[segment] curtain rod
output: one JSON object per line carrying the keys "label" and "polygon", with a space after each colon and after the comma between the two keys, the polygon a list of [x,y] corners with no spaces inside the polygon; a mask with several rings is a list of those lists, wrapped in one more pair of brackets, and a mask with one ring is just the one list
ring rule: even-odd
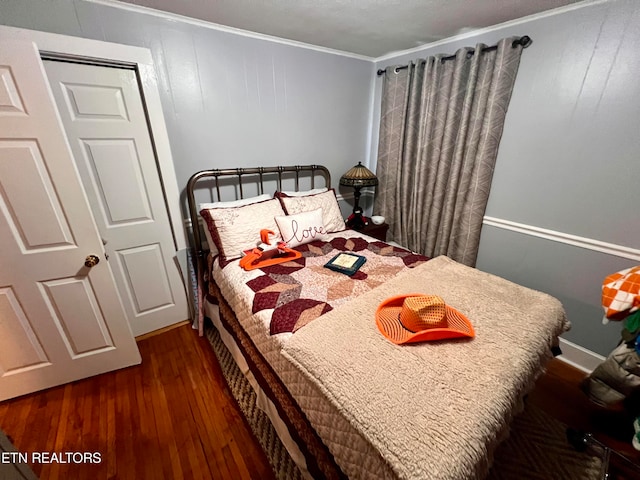
{"label": "curtain rod", "polygon": [[[532,39],[526,35],[516,39],[512,43],[512,47],[514,48],[520,44],[523,48],[527,48],[532,43]],[[492,46],[486,47],[481,50],[483,52],[492,51],[497,49],[498,45],[494,45]],[[443,57],[440,60],[443,62],[447,60],[452,60],[456,58],[455,54]],[[376,71],[378,76],[385,74],[385,69],[380,69]],[[402,70],[408,68],[408,65],[401,66],[397,66],[395,70]],[[472,51],[470,53],[471,55],[476,52]]]}

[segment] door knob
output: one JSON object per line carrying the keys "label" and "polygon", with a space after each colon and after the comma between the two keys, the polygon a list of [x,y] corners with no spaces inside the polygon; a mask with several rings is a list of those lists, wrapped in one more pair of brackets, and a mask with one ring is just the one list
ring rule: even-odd
{"label": "door knob", "polygon": [[99,263],[100,260],[98,256],[94,255],[88,255],[85,260],[84,265],[89,268],[93,267],[94,266]]}

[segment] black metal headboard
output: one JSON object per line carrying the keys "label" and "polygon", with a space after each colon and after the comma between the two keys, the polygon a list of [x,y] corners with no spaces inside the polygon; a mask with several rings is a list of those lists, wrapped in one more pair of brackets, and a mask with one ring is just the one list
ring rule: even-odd
{"label": "black metal headboard", "polygon": [[[319,174],[324,177],[326,187],[331,189],[331,179],[329,170],[325,166],[315,165],[299,165],[297,166],[286,166],[205,170],[196,173],[190,177],[187,186],[187,196],[195,250],[196,255],[200,258],[203,254],[199,228],[198,213],[194,194],[197,182],[204,179],[214,179],[217,198],[221,202],[220,178],[236,178],[239,189],[240,199],[244,198],[243,177],[246,179],[246,183],[257,184],[260,194],[264,194],[264,186],[265,176],[277,176],[277,190],[282,190],[283,174],[293,174],[295,182],[295,191],[299,191],[299,181],[301,176],[310,177],[311,188],[315,188],[315,175]],[[246,177],[251,177],[250,182]]]}

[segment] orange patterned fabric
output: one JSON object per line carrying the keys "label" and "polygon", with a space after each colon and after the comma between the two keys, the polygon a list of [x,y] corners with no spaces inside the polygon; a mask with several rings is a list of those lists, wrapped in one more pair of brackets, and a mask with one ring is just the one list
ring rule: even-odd
{"label": "orange patterned fabric", "polygon": [[602,305],[605,311],[605,317],[612,320],[621,320],[625,318],[630,314],[640,309],[640,266],[637,266],[617,272],[606,277],[603,283],[602,292]]}

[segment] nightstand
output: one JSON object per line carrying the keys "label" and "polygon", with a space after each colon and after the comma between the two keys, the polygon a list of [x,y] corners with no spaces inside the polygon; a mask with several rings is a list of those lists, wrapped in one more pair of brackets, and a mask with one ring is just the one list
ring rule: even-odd
{"label": "nightstand", "polygon": [[385,223],[378,225],[373,224],[373,222],[369,221],[369,224],[362,229],[356,230],[367,235],[375,238],[381,241],[386,241],[386,237],[389,226],[387,223]]}

